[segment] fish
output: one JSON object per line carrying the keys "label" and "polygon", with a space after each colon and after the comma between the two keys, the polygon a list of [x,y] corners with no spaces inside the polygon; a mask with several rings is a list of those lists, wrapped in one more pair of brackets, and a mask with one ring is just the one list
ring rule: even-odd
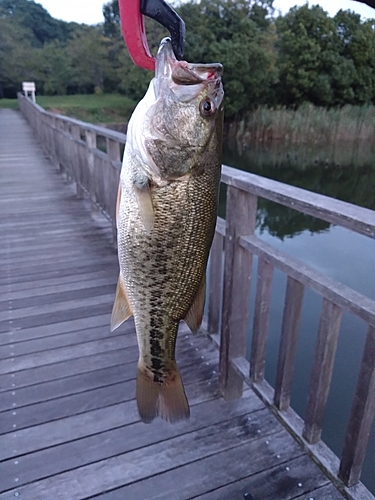
{"label": "fish", "polygon": [[180,322],[184,320],[194,334],[201,326],[205,302],[207,262],[216,224],[221,166],[223,123],[223,102],[222,67],[221,63],[197,64],[176,60],[169,37],[161,41],[156,58],[155,74],[144,97],[138,104],[129,121],[117,200],[118,253],[120,271],[111,318],[112,331],[133,315],[139,351],[136,387],[136,397],[139,414],[142,421],[148,424],[158,416],[172,423],[190,417],[190,410],[182,380],[177,367],[175,356],[176,339]]}

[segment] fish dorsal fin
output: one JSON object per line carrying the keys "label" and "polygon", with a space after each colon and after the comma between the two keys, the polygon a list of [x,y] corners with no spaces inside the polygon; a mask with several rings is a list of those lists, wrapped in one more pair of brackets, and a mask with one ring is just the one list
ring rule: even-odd
{"label": "fish dorsal fin", "polygon": [[154,223],[154,211],[149,183],[147,183],[141,186],[135,183],[134,184],[134,190],[136,197],[142,221],[147,233],[150,233],[153,227]]}
{"label": "fish dorsal fin", "polygon": [[133,314],[132,310],[127,297],[122,277],[120,273],[117,285],[115,299],[112,311],[111,320],[111,331],[113,331],[117,328]]}
{"label": "fish dorsal fin", "polygon": [[201,325],[203,317],[205,301],[206,291],[206,275],[204,274],[198,291],[196,296],[189,310],[184,319],[193,334],[197,333]]}

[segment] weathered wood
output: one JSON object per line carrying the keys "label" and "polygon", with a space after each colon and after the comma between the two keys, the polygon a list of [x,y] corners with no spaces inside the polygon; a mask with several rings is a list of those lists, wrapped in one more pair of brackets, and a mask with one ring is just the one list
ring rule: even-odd
{"label": "weathered wood", "polygon": [[[210,427],[212,431],[208,434],[205,428],[174,438],[169,439],[168,443],[162,442],[148,446],[151,458],[145,467],[145,454],[138,449],[128,453],[126,458],[121,455],[108,459],[104,462],[94,463],[80,469],[80,489],[76,489],[77,471],[69,471],[58,476],[54,485],[50,485],[47,479],[18,489],[21,497],[26,500],[42,498],[47,489],[55,500],[84,499],[102,492],[128,485],[128,491],[124,490],[122,498],[151,498],[145,489],[146,495],[136,493],[132,484],[151,476],[155,476],[145,484],[145,488],[152,486],[152,499],[176,498],[172,492],[178,490],[186,494],[180,498],[191,498],[189,495],[207,490],[208,486],[201,478],[202,470],[206,470],[213,483],[221,485],[233,478],[234,471],[239,469],[242,475],[245,468],[253,473],[277,463],[277,450],[282,447],[292,456],[299,453],[298,446],[282,429],[277,433],[273,427],[265,436],[272,436],[267,447],[264,436],[256,439],[256,431],[246,417],[241,416]],[[182,469],[179,481],[164,482],[156,488],[156,475],[185,465],[189,467],[186,473]],[[248,456],[259,456],[263,459],[249,461]],[[1,500],[8,497],[0,495]],[[254,439],[249,439],[255,434]],[[218,463],[223,464],[218,468]],[[273,425],[277,428],[277,422]]]}
{"label": "weathered wood", "polygon": [[[194,498],[197,500],[246,500],[246,498],[260,499],[285,500],[299,499],[309,500],[313,499],[320,500],[338,500],[344,498],[333,485],[327,485],[327,479],[309,460],[306,456],[297,457],[289,461],[284,461],[280,453],[280,463],[271,468],[240,480],[232,482],[226,486],[214,490]],[[108,496],[98,497],[106,500],[115,500],[117,497],[108,495]]]}
{"label": "weathered wood", "polygon": [[255,304],[250,361],[250,380],[255,381],[262,379],[264,375],[266,352],[266,347],[268,334],[272,281],[273,275],[273,267],[268,261],[261,257],[258,258],[258,269],[257,286]]}
{"label": "weathered wood", "polygon": [[223,307],[220,352],[220,359],[219,380],[222,393],[226,399],[240,397],[242,393],[243,380],[231,369],[230,360],[245,355],[248,335],[248,320],[250,296],[250,283],[252,268],[252,255],[239,247],[238,242],[239,235],[254,234],[256,220],[257,198],[232,187],[228,187],[227,194],[226,223],[223,299]]}
{"label": "weathered wood", "polygon": [[214,334],[219,332],[221,312],[222,286],[223,251],[224,237],[217,232],[216,231],[213,241],[210,253],[209,268],[208,306],[207,321],[207,326],[208,332]]}
{"label": "weathered wood", "polygon": [[375,409],[375,327],[370,327],[368,331],[354,399],[349,422],[340,466],[339,477],[349,486],[355,485],[359,481],[361,472],[362,465],[364,460],[372,423],[374,419]]}
{"label": "weathered wood", "polygon": [[375,326],[375,301],[328,277],[299,260],[289,256],[283,252],[276,249],[254,236],[240,238],[240,244],[245,248],[257,255],[268,259],[274,266],[316,292],[341,307],[348,310],[368,323]]}
{"label": "weathered wood", "polygon": [[301,314],[304,291],[304,286],[299,282],[288,276],[283,316],[276,378],[275,387],[275,395],[274,400],[276,407],[280,410],[284,410],[289,407],[292,387],[295,359]]}
{"label": "weathered wood", "polygon": [[338,338],[341,323],[342,309],[326,299],[324,299],[321,313],[315,357],[313,365],[305,419],[305,426],[303,432],[303,437],[310,443],[315,443],[320,440],[325,410],[331,381]]}
{"label": "weathered wood", "polygon": [[121,160],[120,155],[120,144],[118,140],[114,140],[108,137],[106,137],[107,154],[108,154],[110,159],[115,161],[119,161]]}

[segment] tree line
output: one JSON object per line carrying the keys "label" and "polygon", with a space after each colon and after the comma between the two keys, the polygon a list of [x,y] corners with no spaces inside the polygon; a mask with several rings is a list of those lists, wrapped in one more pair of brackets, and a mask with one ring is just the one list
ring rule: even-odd
{"label": "tree line", "polygon": [[[276,17],[271,0],[190,0],[176,8],[186,24],[187,32],[185,58],[192,62],[221,62],[224,66],[224,82],[226,94],[226,115],[229,120],[261,105],[298,107],[307,101],[317,106],[338,107],[348,104],[358,105],[375,104],[375,20],[364,20],[352,11],[339,11],[333,18],[319,6],[293,7],[286,15]],[[40,5],[31,0],[0,0],[0,97],[15,97],[23,80],[35,80],[39,94],[59,94],[119,92],[136,101],[142,97],[152,74],[135,66],[130,58],[122,38],[117,0],[112,0],[103,6],[103,23],[93,26],[56,20]],[[146,28],[150,48],[155,53],[162,37],[167,35],[163,28],[152,20],[146,19]]]}

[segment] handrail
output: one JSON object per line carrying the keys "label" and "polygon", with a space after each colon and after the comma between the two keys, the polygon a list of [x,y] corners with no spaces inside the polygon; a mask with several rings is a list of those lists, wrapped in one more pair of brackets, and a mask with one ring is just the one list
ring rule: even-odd
{"label": "handrail", "polygon": [[[241,396],[244,381],[249,384],[347,497],[357,500],[375,499],[359,480],[375,409],[375,301],[325,276],[314,269],[263,242],[254,235],[255,230],[258,196],[375,239],[375,212],[370,210],[223,165],[222,182],[227,185],[226,220],[218,218],[210,259],[208,309],[205,324],[212,339],[220,349],[220,390],[225,398],[232,399]],[[115,215],[116,196],[121,164],[121,149],[127,140],[125,135],[97,126],[45,111],[22,95],[18,95],[20,108],[34,129],[44,148],[68,179],[76,182],[77,194],[80,198],[87,192],[94,210],[101,209],[112,222],[114,238],[116,234]],[[321,441],[323,418],[329,391],[343,310],[348,310],[368,324],[368,332],[341,460]],[[290,407],[290,398],[298,333],[305,287],[313,289],[323,298],[323,302],[304,422]],[[272,282],[275,267],[287,275],[287,284],[281,333],[276,382],[274,390],[264,378]],[[249,316],[250,285],[252,279],[256,279],[255,307],[250,362],[246,358]],[[253,255],[258,257],[257,277],[251,276]],[[105,145],[98,145],[98,136],[105,139]]]}

